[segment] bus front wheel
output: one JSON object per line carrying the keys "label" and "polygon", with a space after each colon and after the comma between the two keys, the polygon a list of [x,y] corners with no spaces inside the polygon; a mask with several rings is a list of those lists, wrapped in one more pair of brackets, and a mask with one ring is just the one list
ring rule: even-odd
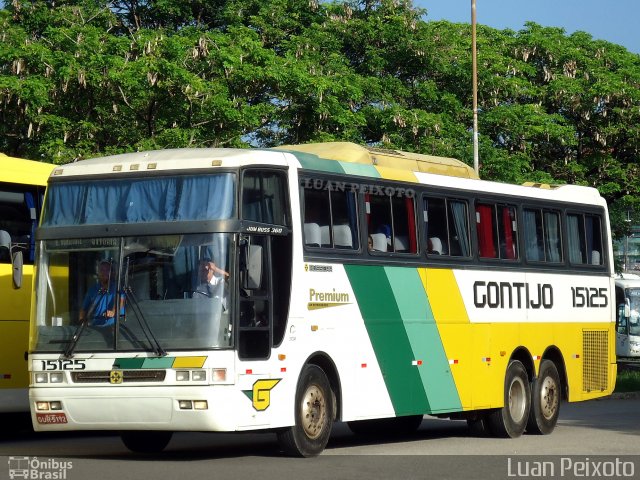
{"label": "bus front wheel", "polygon": [[162,431],[125,431],[120,433],[122,441],[127,448],[133,452],[138,453],[160,453],[168,444],[172,437],[172,432]]}
{"label": "bus front wheel", "polygon": [[529,416],[527,427],[527,432],[535,434],[550,434],[554,429],[559,415],[560,407],[560,378],[555,364],[549,360],[543,360],[540,366],[539,373],[532,385],[532,395],[531,410]]}
{"label": "bus front wheel", "polygon": [[334,406],[333,395],[328,378],[322,369],[314,365],[306,365],[303,370],[299,379],[296,393],[295,406],[295,424],[288,428],[278,433],[278,440],[281,447],[287,454],[295,456],[310,457],[319,455],[324,449],[327,443],[332,429]]}
{"label": "bus front wheel", "polygon": [[493,434],[500,437],[509,437],[513,438],[518,437],[524,432],[528,419],[531,406],[531,392],[529,379],[525,368],[520,361],[514,360],[510,362],[505,375],[504,398],[504,406],[491,412],[488,416],[489,425]]}

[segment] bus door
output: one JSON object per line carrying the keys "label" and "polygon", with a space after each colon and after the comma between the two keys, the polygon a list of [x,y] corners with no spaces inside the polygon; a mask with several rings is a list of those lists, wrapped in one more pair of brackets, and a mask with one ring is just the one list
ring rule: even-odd
{"label": "bus door", "polygon": [[242,205],[241,218],[245,223],[239,244],[239,281],[237,339],[238,356],[242,360],[268,360],[271,355],[271,348],[279,345],[283,340],[289,308],[292,268],[292,247],[290,223],[291,215],[288,201],[286,172],[279,170],[255,169],[244,169],[242,176]]}

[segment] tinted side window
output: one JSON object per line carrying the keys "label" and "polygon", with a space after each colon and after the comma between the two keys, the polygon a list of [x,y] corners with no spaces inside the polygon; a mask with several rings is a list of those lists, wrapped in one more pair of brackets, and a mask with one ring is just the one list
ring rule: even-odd
{"label": "tinted side window", "polygon": [[400,196],[365,194],[365,200],[367,219],[369,250],[375,252],[417,253],[414,198],[407,196]]}
{"label": "tinted side window", "polygon": [[579,264],[602,265],[604,260],[603,249],[603,241],[601,224],[601,220],[599,216],[587,214],[567,214],[567,244],[569,255],[569,261],[573,264]]}
{"label": "tinted side window", "polygon": [[469,229],[468,225],[467,202],[460,200],[452,200],[443,198],[425,197],[423,201],[423,212],[425,223],[425,237],[427,241],[427,255],[470,256]]}
{"label": "tinted side window", "polygon": [[289,225],[286,179],[284,172],[277,172],[270,170],[246,170],[243,175],[242,208],[242,219],[277,225]]}
{"label": "tinted side window", "polygon": [[562,262],[562,249],[560,221],[560,214],[555,211],[550,211],[542,209],[525,208],[523,211],[525,256],[528,261],[535,261],[557,263]]}
{"label": "tinted side window", "polygon": [[[22,250],[24,262],[30,264],[34,262],[35,242],[34,232],[38,222],[41,200],[37,188],[33,187],[16,186],[8,184],[0,184],[0,229],[8,232],[11,238],[12,248]],[[0,249],[0,263],[12,263],[8,249]]]}
{"label": "tinted side window", "polygon": [[480,258],[497,258],[509,260],[514,260],[518,258],[517,241],[517,228],[516,211],[515,207],[507,205],[488,203],[476,203],[476,223],[479,251]]}
{"label": "tinted side window", "polygon": [[316,181],[303,181],[304,225],[304,239],[306,247],[317,247],[355,250],[359,248],[357,203],[355,190],[346,185],[334,182]]}

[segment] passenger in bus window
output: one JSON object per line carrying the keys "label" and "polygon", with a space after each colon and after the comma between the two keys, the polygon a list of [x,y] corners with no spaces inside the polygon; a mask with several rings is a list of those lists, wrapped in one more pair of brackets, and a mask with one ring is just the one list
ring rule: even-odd
{"label": "passenger in bus window", "polygon": [[199,284],[193,294],[193,298],[217,298],[221,300],[223,304],[223,308],[226,310],[225,280],[229,279],[229,273],[219,267],[210,259],[205,259],[200,262],[199,269]]}
{"label": "passenger in bus window", "polygon": [[124,315],[124,299],[123,295],[116,296],[116,288],[113,264],[105,259],[98,264],[98,282],[91,286],[85,295],[79,315],[80,322],[89,321],[92,326],[110,326],[114,324],[117,305],[115,305],[119,296],[120,310],[120,314]]}

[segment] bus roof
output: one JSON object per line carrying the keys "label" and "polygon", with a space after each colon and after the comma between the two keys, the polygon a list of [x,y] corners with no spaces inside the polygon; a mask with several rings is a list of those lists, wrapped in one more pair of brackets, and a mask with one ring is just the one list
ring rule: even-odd
{"label": "bus roof", "polygon": [[640,275],[636,274],[626,273],[621,273],[615,275],[615,281],[616,285],[622,288],[629,288],[633,287],[638,288],[640,287]]}
{"label": "bus roof", "polygon": [[278,150],[290,151],[295,154],[300,153],[313,155],[320,159],[330,160],[365,165],[370,165],[384,169],[389,169],[416,173],[419,172],[475,179],[479,178],[474,169],[463,162],[452,158],[427,155],[397,150],[366,147],[349,142],[326,142],[297,145],[285,145],[274,148]]}
{"label": "bus roof", "polygon": [[29,160],[13,157],[0,153],[0,181],[2,182],[45,186],[48,178],[55,166],[50,163]]}

